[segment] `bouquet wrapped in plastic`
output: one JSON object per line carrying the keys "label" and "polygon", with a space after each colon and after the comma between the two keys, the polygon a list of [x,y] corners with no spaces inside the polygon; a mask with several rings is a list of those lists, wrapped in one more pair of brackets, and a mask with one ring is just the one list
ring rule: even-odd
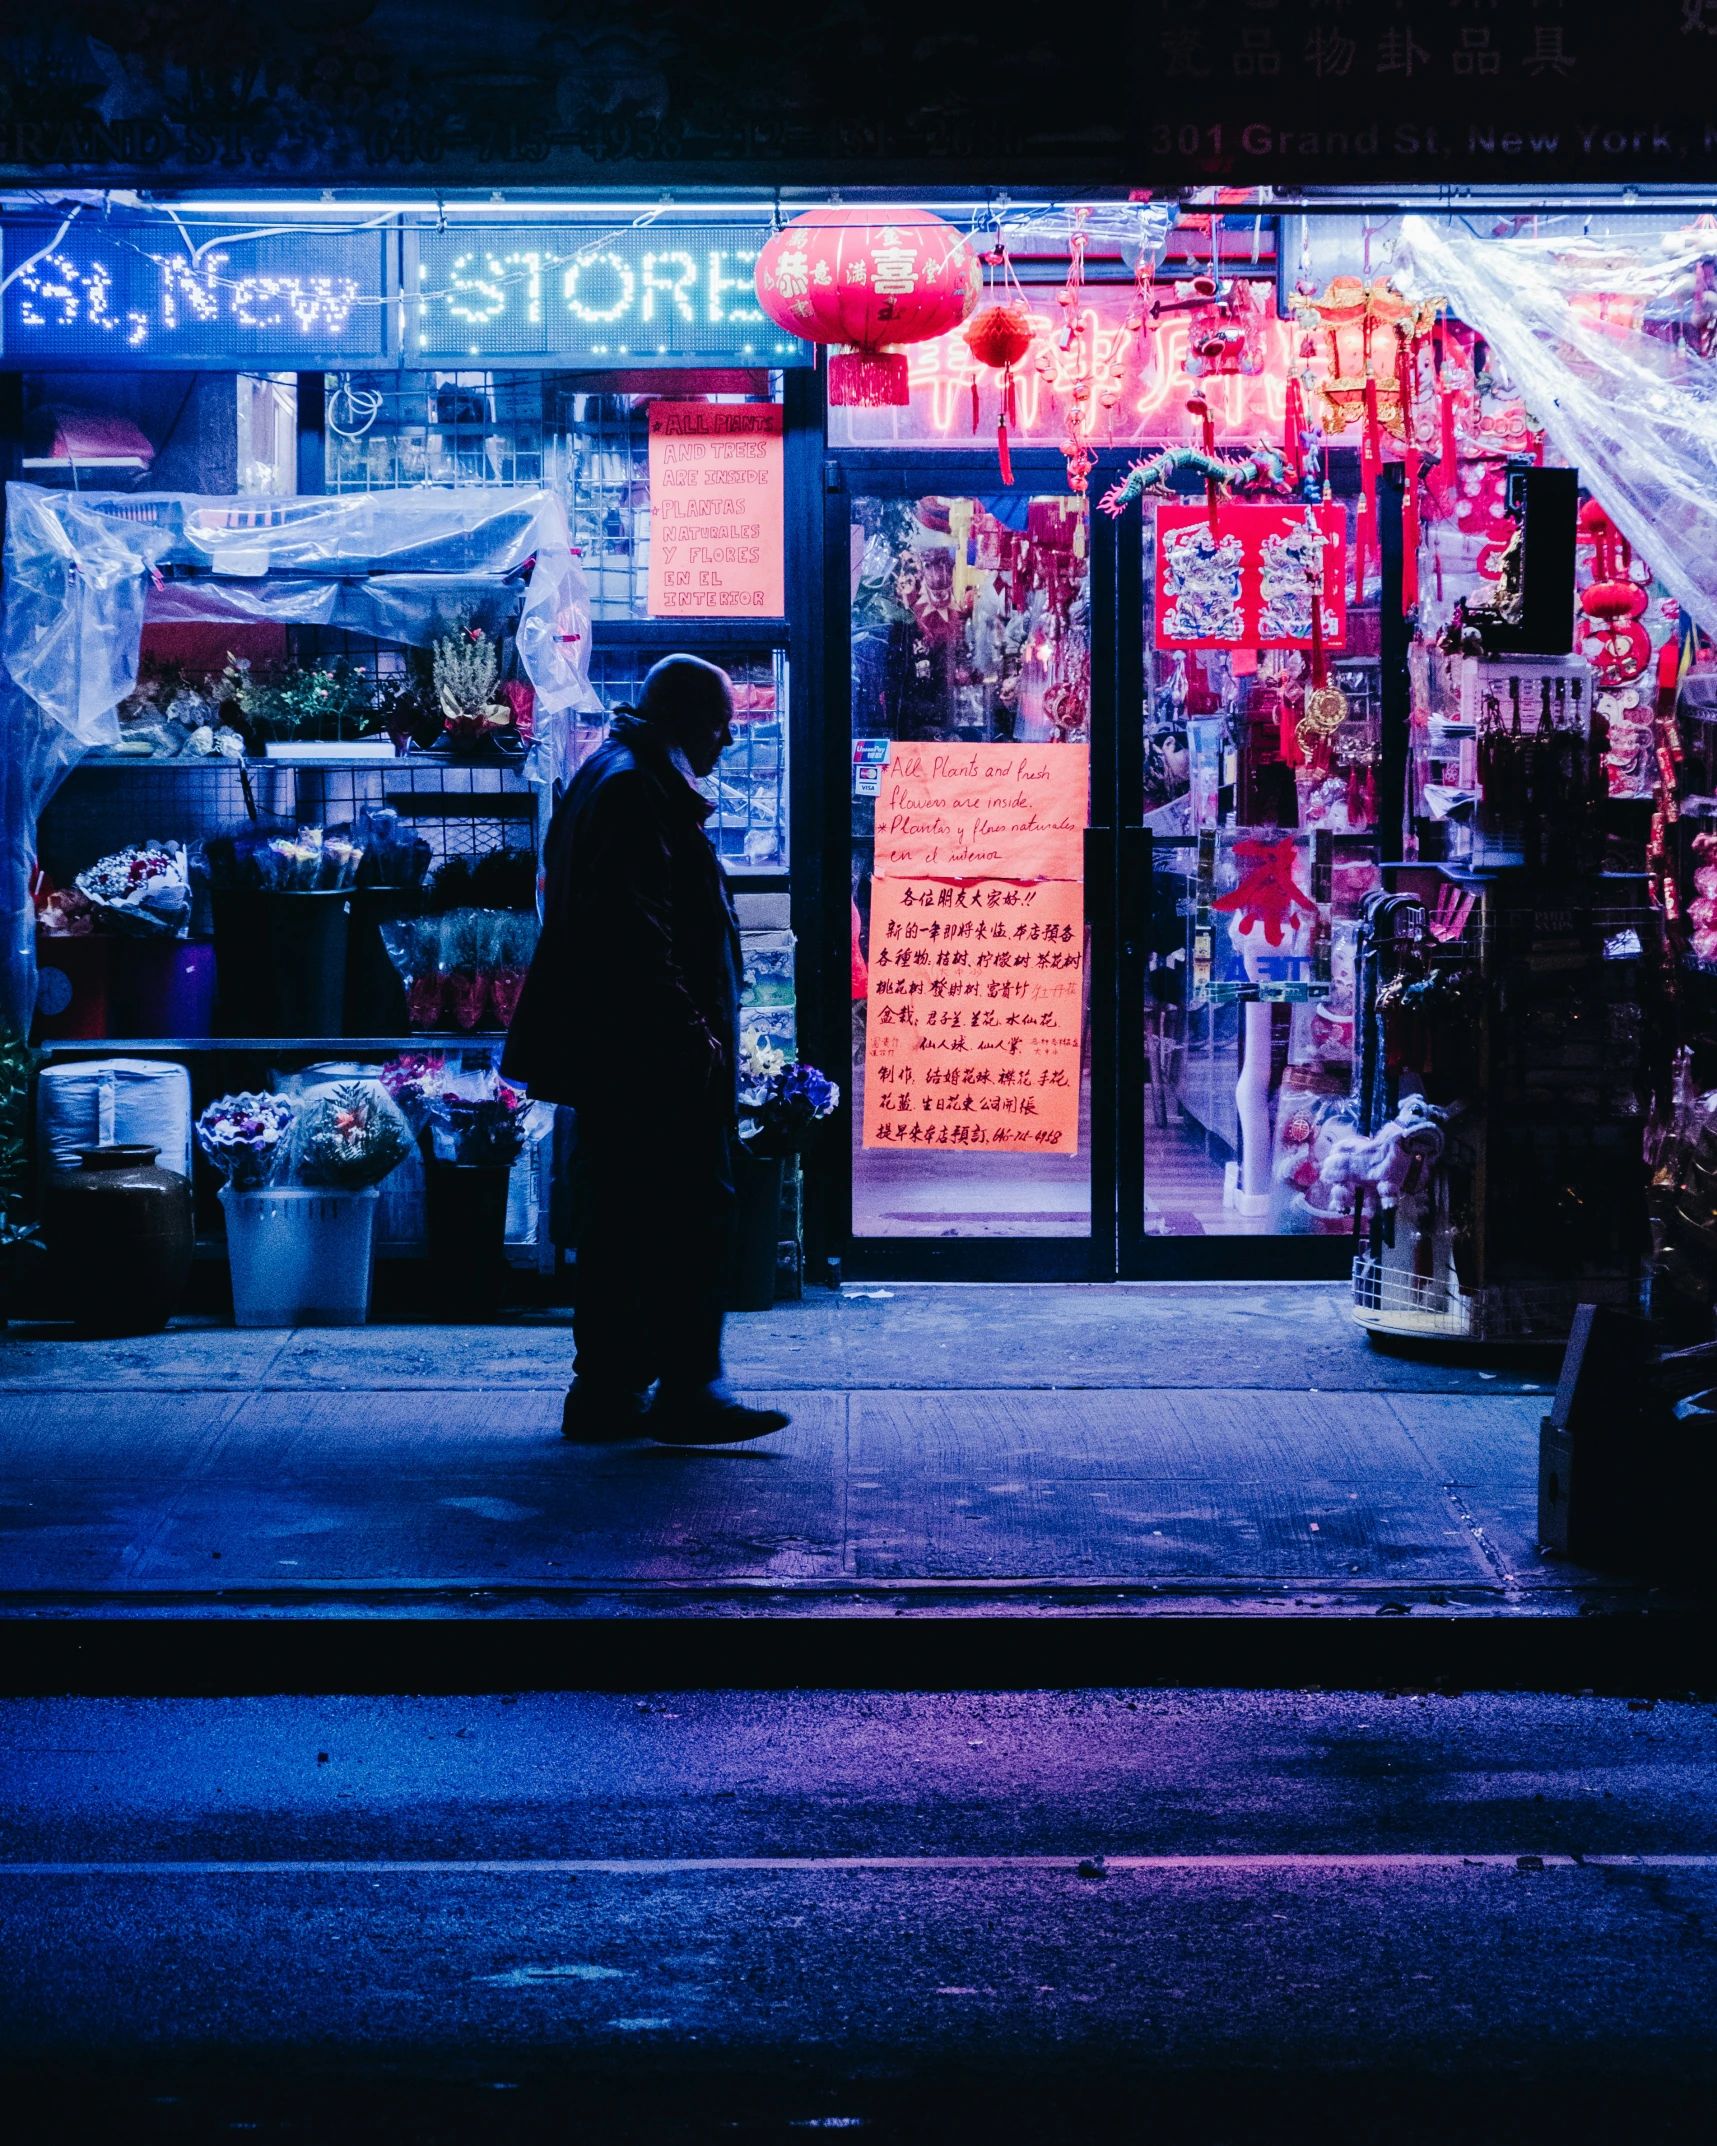
{"label": "bouquet wrapped in plastic", "polygon": [[291,1135],[296,1116],[295,1105],[285,1096],[263,1092],[240,1092],[211,1101],[197,1120],[194,1132],[202,1152],[236,1189],[252,1189],[272,1183],[291,1153]]}
{"label": "bouquet wrapped in plastic", "polygon": [[181,937],[188,926],[192,894],[187,854],[182,844],[169,841],[130,846],[76,875],[76,888],[95,906],[102,926],[132,937]]}
{"label": "bouquet wrapped in plastic", "polygon": [[206,838],[203,847],[212,886],[287,893],[345,891],[355,885],[366,854],[363,837],[350,829],[309,826],[291,828],[255,826]]}
{"label": "bouquet wrapped in plastic", "polygon": [[410,1151],[413,1136],[405,1117],[381,1081],[352,1081],[312,1098],[299,1113],[292,1145],[296,1170],[304,1183],[328,1185],[341,1190],[361,1190],[380,1183]]}
{"label": "bouquet wrapped in plastic", "polygon": [[381,926],[383,943],[405,986],[409,1021],[414,1029],[455,1029],[468,1032],[511,1025],[539,931],[535,915],[523,911],[462,908],[435,915],[396,921]]}
{"label": "bouquet wrapped in plastic", "polygon": [[405,1054],[382,1069],[381,1080],[413,1128],[426,1161],[466,1164],[513,1164],[529,1143],[542,1137],[552,1126],[552,1106],[530,1100],[523,1089],[501,1079],[493,1068],[452,1068],[439,1055]]}

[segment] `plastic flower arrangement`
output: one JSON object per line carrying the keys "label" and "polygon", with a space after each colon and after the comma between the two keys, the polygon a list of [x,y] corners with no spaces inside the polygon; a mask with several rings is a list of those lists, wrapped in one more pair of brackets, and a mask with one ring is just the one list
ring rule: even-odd
{"label": "plastic flower arrangement", "polygon": [[261,1187],[272,1181],[290,1151],[290,1136],[296,1114],[294,1106],[286,1097],[268,1093],[244,1092],[220,1098],[206,1106],[195,1127],[198,1144],[207,1158],[238,1189]]}
{"label": "plastic flower arrangement", "polygon": [[813,1066],[787,1062],[785,1054],[748,1038],[743,1048],[740,1089],[740,1138],[747,1152],[763,1160],[785,1159],[798,1152],[812,1126],[830,1116],[840,1101],[840,1088]]}
{"label": "plastic flower arrangement", "polygon": [[416,1053],[403,1055],[382,1069],[381,1082],[410,1120],[426,1161],[472,1165],[512,1165],[530,1142],[544,1135],[553,1121],[550,1106],[530,1101],[524,1090],[500,1079],[493,1070],[454,1071],[437,1055]]}
{"label": "plastic flower arrangement", "polygon": [[376,1185],[402,1161],[412,1146],[411,1131],[404,1116],[381,1082],[359,1081],[343,1084],[307,1103],[299,1115],[293,1145],[298,1173],[306,1184],[324,1184],[348,1192]]}

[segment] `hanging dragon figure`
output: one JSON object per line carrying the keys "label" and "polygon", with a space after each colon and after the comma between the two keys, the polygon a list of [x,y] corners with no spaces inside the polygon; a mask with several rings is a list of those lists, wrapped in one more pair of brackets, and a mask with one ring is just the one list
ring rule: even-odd
{"label": "hanging dragon figure", "polygon": [[1286,488],[1285,464],[1280,451],[1262,445],[1245,454],[1230,456],[1210,453],[1186,444],[1164,450],[1147,460],[1135,463],[1126,477],[1105,494],[1099,503],[1110,515],[1118,517],[1126,507],[1146,496],[1171,497],[1170,482],[1177,476],[1191,476],[1221,489],[1222,495]]}

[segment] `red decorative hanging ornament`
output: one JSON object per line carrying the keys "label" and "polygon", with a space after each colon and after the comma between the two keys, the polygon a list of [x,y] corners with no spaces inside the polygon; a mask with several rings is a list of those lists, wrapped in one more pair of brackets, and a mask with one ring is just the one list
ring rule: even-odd
{"label": "red decorative hanging ornament", "polygon": [[1651,660],[1652,648],[1648,630],[1640,623],[1650,603],[1646,588],[1631,576],[1632,549],[1597,501],[1588,499],[1579,511],[1579,540],[1592,546],[1594,580],[1578,594],[1583,619],[1579,639],[1580,653],[1592,667],[1601,688],[1623,687],[1642,677]]}
{"label": "red decorative hanging ornament", "polygon": [[1069,491],[1080,498],[1086,494],[1095,456],[1089,444],[1095,367],[1092,343],[1093,324],[1081,315],[1080,301],[1083,291],[1088,209],[1076,209],[1069,241],[1069,267],[1065,285],[1056,296],[1065,320],[1059,347],[1065,352],[1079,347],[1069,396],[1063,448]]}
{"label": "red decorative hanging ornament", "polygon": [[937,339],[962,325],[981,294],[981,268],[962,231],[924,209],[831,207],[809,210],[776,233],[760,253],[754,276],[759,305],[771,322],[806,341],[847,346],[829,359],[829,402],[844,407],[905,406],[909,401],[909,367],[899,345]]}
{"label": "red decorative hanging ornament", "polygon": [[[1017,422],[1014,368],[1030,350],[1036,336],[1036,326],[998,233],[996,244],[981,257],[985,266],[1002,279],[1002,295],[991,294],[991,302],[982,305],[966,324],[962,337],[978,365],[1001,373],[997,434],[998,458],[1003,483],[1011,487],[1014,481],[1009,444],[1009,427]],[[972,428],[975,435],[981,420],[981,397],[976,377],[972,383]]]}

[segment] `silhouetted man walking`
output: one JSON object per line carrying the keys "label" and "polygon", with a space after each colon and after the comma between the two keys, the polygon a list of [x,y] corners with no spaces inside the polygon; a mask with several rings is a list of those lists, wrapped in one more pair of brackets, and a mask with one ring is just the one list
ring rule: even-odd
{"label": "silhouetted man walking", "polygon": [[694,787],[732,741],[730,680],[716,665],[675,654],[650,670],[635,711],[617,713],[608,739],[576,774],[555,812],[547,840],[544,928],[508,1039],[502,1070],[536,1095],[577,1109],[576,1375],[562,1422],[567,1437],[592,1442],[646,1435],[674,1444],[727,1443],[785,1428],[786,1415],[742,1407],[722,1379],[723,1288],[734,1203],[730,1148],[735,1129],[740,943],[724,874],[703,824],[713,809]]}

